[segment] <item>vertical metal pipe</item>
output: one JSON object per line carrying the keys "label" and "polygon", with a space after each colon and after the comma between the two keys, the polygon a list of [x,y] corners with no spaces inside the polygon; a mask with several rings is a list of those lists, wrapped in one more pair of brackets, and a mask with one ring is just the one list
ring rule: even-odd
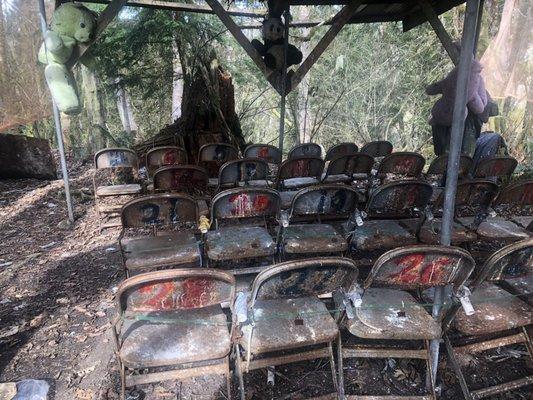
{"label": "vertical metal pipe", "polygon": [[[444,207],[442,221],[440,243],[445,246],[450,246],[453,226],[455,202],[460,156],[464,131],[465,121],[467,111],[466,107],[467,101],[467,89],[470,73],[476,36],[478,13],[480,0],[467,0],[462,39],[462,44],[458,68],[450,141],[444,199]],[[440,340],[431,340],[430,351],[433,367],[431,379],[435,382],[438,364],[439,348]],[[434,304],[432,313],[435,318],[439,318],[444,295],[444,287],[435,289]]]}
{"label": "vertical metal pipe", "polygon": [[284,52],[283,65],[281,75],[281,82],[280,86],[281,90],[280,109],[279,141],[279,147],[281,154],[283,154],[285,122],[286,104],[286,90],[287,68],[288,45],[289,27],[289,21],[290,19],[289,6],[287,2],[287,7],[283,13],[285,26],[284,27]]}
{"label": "vertical metal pipe", "polygon": [[476,25],[476,31],[474,44],[474,48],[473,52],[475,58],[477,55],[479,40],[482,21],[484,4],[484,0],[480,0],[478,8],[478,13]]}
{"label": "vertical metal pipe", "polygon": [[[74,222],[74,217],[72,201],[71,197],[68,173],[63,140],[60,116],[57,106],[54,100],[52,99],[53,114],[57,140],[60,154],[60,159],[66,199],[69,222]],[[45,39],[47,29],[46,14],[44,0],[39,0],[40,21],[43,40]]]}

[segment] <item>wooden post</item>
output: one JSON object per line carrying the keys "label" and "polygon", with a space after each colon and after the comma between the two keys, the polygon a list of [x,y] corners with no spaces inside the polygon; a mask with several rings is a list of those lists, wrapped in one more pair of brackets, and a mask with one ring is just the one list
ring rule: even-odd
{"label": "wooden post", "polygon": [[[444,203],[441,230],[440,244],[444,246],[450,246],[453,226],[459,165],[467,108],[467,89],[469,81],[475,40],[478,12],[480,0],[467,0],[462,39],[462,46],[459,61],[452,122],[445,189],[444,194]],[[437,368],[440,340],[432,340],[430,347],[433,369],[431,379],[435,382]],[[435,288],[434,306],[432,312],[433,316],[438,318],[441,311],[441,305],[443,298],[444,288]]]}
{"label": "wooden post", "polygon": [[457,65],[459,60],[459,53],[456,47],[453,43],[452,39],[444,27],[437,14],[431,5],[428,0],[417,0],[424,14],[428,20],[440,41],[443,46],[454,64]]}
{"label": "wooden post", "polygon": [[99,36],[105,29],[109,24],[118,14],[127,2],[127,0],[112,0],[100,15],[98,19],[96,28],[92,38],[89,42],[75,47],[73,55],[66,66],[71,69],[87,51],[98,38]]}
{"label": "wooden post", "polygon": [[207,3],[233,36],[260,70],[267,79],[275,87],[277,86],[273,80],[272,71],[267,68],[261,56],[241,30],[235,23],[227,12],[218,0],[206,0]]}
{"label": "wooden post", "polygon": [[334,21],[329,29],[311,52],[307,58],[305,59],[291,79],[291,85],[289,89],[292,90],[297,86],[333,40],[337,35],[345,24],[349,21],[363,1],[364,0],[352,0],[350,3],[343,7],[341,11],[334,17]]}

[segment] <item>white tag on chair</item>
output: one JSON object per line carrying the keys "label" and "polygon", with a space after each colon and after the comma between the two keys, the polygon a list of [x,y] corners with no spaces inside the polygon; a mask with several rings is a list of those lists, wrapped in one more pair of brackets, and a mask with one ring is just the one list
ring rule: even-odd
{"label": "white tag on chair", "polygon": [[472,304],[470,299],[471,291],[466,287],[461,287],[458,292],[457,296],[461,303],[461,305],[464,311],[467,316],[473,315],[475,312],[475,310]]}
{"label": "white tag on chair", "polygon": [[280,223],[283,228],[287,228],[289,225],[289,216],[287,211],[282,211],[280,214]]}
{"label": "white tag on chair", "polygon": [[236,297],[234,308],[238,323],[243,323],[247,321],[248,317],[247,311],[247,307],[248,293],[244,292],[239,292]]}

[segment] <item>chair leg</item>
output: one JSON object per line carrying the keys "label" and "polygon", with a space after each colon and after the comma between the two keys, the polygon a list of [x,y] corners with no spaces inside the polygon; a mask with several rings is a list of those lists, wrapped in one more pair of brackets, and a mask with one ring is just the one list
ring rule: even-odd
{"label": "chair leg", "polygon": [[333,383],[335,391],[339,392],[338,391],[337,371],[336,369],[334,355],[333,346],[333,342],[329,342],[328,344],[329,352],[330,364],[332,375]]}
{"label": "chair leg", "polygon": [[433,399],[437,398],[436,397],[435,386],[436,382],[433,379],[433,365],[430,348],[430,343],[428,340],[424,340],[424,346],[426,349],[426,356],[425,360],[426,364],[426,377],[427,375],[426,384],[426,388],[430,393]]}
{"label": "chair leg", "polygon": [[531,359],[533,359],[533,344],[530,336],[526,327],[522,327],[522,331],[525,337],[525,344],[528,352]]}
{"label": "chair leg", "polygon": [[344,384],[343,365],[343,361],[342,344],[341,335],[339,334],[337,338],[337,363],[338,363],[337,367],[338,371],[338,396],[340,400],[344,400],[345,396]]}
{"label": "chair leg", "polygon": [[125,368],[124,364],[119,361],[120,365],[120,370],[121,388],[121,392],[120,396],[121,400],[125,400],[126,382],[125,383],[126,378],[125,373]]}
{"label": "chair leg", "polygon": [[447,335],[445,333],[444,338],[448,357],[456,374],[460,384],[463,394],[464,398],[467,400],[473,400],[473,398],[468,387],[465,379],[461,369],[457,361],[453,347]]}
{"label": "chair leg", "polygon": [[236,371],[238,377],[240,394],[240,398],[241,400],[245,400],[245,395],[244,382],[242,368],[242,361],[238,344],[236,344],[234,348],[235,349]]}
{"label": "chair leg", "polygon": [[231,378],[230,359],[229,354],[226,358],[225,362],[226,364],[226,374],[227,394],[227,399],[230,400],[232,399],[232,395]]}

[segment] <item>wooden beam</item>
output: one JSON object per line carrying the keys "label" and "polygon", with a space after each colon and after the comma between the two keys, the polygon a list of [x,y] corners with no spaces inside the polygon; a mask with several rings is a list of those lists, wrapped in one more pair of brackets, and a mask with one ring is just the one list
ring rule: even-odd
{"label": "wooden beam", "polygon": [[289,91],[293,90],[301,81],[315,63],[327,48],[343,27],[351,18],[363,1],[364,0],[352,0],[348,5],[344,6],[340,12],[334,17],[332,25],[326,33],[320,40],[292,77]]}
{"label": "wooden beam", "polygon": [[457,65],[459,60],[459,52],[455,45],[453,44],[453,40],[446,30],[439,18],[433,7],[428,0],[417,0],[422,10],[428,21],[431,25],[441,43],[450,57],[455,66]]}
{"label": "wooden beam", "polygon": [[[132,7],[159,9],[174,11],[207,14],[215,14],[209,6],[197,4],[179,3],[178,2],[154,0],[128,0],[125,5]],[[253,9],[255,10],[236,8],[233,7],[226,10],[229,15],[234,16],[256,18],[263,18],[267,13],[267,9]],[[110,0],[83,0],[84,3],[109,4]]]}
{"label": "wooden beam", "polygon": [[219,18],[233,36],[267,79],[276,89],[276,85],[273,81],[274,75],[270,69],[265,64],[263,59],[257,50],[253,47],[251,43],[224,8],[219,2],[218,0],[206,0],[206,1],[213,11]]}
{"label": "wooden beam", "polygon": [[[402,26],[403,24],[403,31],[406,32],[422,24],[427,21],[427,19],[422,10],[417,6],[416,10],[404,16]],[[465,0],[437,0],[432,2],[435,12],[439,15],[465,2]]]}
{"label": "wooden beam", "polygon": [[118,14],[125,4],[126,4],[127,0],[112,0],[100,15],[97,21],[97,25],[95,31],[91,40],[87,43],[80,45],[75,48],[74,53],[67,65],[67,67],[72,68],[94,43],[105,29]]}

